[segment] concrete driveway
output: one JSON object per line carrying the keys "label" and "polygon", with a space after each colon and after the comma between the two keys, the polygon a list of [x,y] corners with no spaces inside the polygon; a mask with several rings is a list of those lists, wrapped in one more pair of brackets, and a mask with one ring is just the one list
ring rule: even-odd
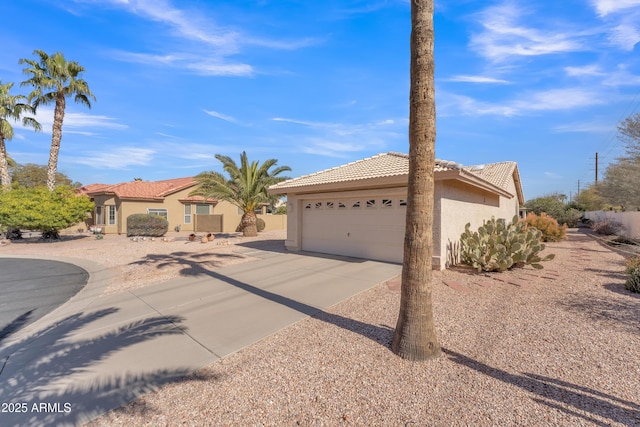
{"label": "concrete driveway", "polygon": [[251,254],[261,259],[106,297],[99,296],[109,279],[100,266],[86,262],[79,264],[91,274],[88,285],[66,304],[5,340],[0,347],[0,402],[14,404],[0,414],[0,425],[23,425],[80,424],[127,402],[165,382],[178,381],[186,375],[241,349],[287,326],[400,274],[401,265],[356,259],[303,253],[284,253],[257,251]]}

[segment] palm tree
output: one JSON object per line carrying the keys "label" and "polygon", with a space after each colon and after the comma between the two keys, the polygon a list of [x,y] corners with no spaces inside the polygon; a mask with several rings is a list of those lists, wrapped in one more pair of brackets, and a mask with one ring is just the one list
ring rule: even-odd
{"label": "palm tree", "polygon": [[240,208],[243,212],[240,227],[244,236],[257,236],[257,231],[255,210],[263,203],[270,203],[273,198],[267,191],[270,186],[288,178],[276,176],[283,172],[292,170],[287,166],[281,166],[269,171],[277,165],[277,159],[268,159],[260,165],[257,161],[249,163],[246,153],[243,151],[240,158],[240,167],[229,157],[218,154],[214,155],[223,165],[223,170],[228,174],[229,178],[218,172],[214,171],[203,172],[195,178],[200,186],[189,195],[199,195],[208,198],[215,198],[228,201]]}
{"label": "palm tree", "polygon": [[19,63],[29,65],[22,71],[31,78],[21,83],[21,87],[28,85],[35,87],[28,98],[36,110],[41,105],[47,105],[51,103],[55,103],[52,137],[48,167],[47,187],[50,191],[54,190],[64,116],[66,105],[66,97],[74,96],[75,103],[79,103],[91,108],[90,99],[96,100],[86,81],[79,76],[86,70],[78,62],[65,60],[63,53],[57,52],[51,56],[40,50],[35,50],[33,54],[39,56],[38,60],[20,59]]}
{"label": "palm tree", "polygon": [[14,162],[8,156],[5,142],[13,138],[14,132],[11,122],[14,122],[22,120],[22,124],[27,127],[31,127],[37,131],[41,129],[40,124],[33,118],[24,116],[25,112],[33,114],[34,110],[30,104],[21,102],[27,99],[21,95],[11,95],[10,91],[15,83],[10,83],[2,84],[0,80],[0,179],[2,191],[8,191],[11,187],[11,176],[9,172],[9,165]]}
{"label": "palm tree", "polygon": [[410,360],[422,360],[438,356],[441,351],[438,341],[433,318],[432,299],[432,275],[434,182],[436,122],[434,72],[434,31],[433,22],[434,0],[411,1],[412,32],[411,37],[411,64],[409,142],[409,167],[407,209],[402,277],[400,311],[392,343],[392,350],[401,357]]}

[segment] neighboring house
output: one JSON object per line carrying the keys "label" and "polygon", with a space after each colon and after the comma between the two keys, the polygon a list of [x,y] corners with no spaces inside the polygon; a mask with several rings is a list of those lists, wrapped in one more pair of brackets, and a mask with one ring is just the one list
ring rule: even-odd
{"label": "neighboring house", "polygon": [[[409,160],[408,155],[390,152],[279,183],[269,188],[270,193],[286,195],[288,212],[286,246],[292,250],[302,250],[402,263],[403,255]],[[435,170],[433,268],[446,268],[449,242],[458,242],[466,224],[471,223],[472,229],[476,229],[492,216],[510,221],[518,212],[524,199],[517,165],[514,161],[467,167],[451,162],[437,160]]]}
{"label": "neighboring house", "polygon": [[[188,177],[158,181],[133,181],[111,185],[105,184],[92,184],[79,188],[80,192],[89,196],[96,203],[91,225],[102,228],[104,234],[126,234],[127,230],[126,220],[129,215],[141,213],[160,215],[169,221],[169,232],[178,228],[184,232],[235,232],[243,213],[234,205],[229,202],[189,195],[198,184],[193,177]],[[286,222],[286,215],[257,215],[265,220],[267,229],[283,229]]]}

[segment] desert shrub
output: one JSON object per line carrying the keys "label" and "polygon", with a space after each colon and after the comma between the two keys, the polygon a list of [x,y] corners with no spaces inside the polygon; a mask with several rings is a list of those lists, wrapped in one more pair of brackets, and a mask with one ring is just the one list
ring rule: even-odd
{"label": "desert shrub", "polygon": [[614,220],[608,219],[604,219],[600,220],[594,221],[590,224],[591,229],[598,234],[607,235],[615,235],[623,231],[624,227],[620,222]]}
{"label": "desert shrub", "polygon": [[265,229],[266,225],[265,221],[263,219],[259,218],[257,218],[256,223],[257,230],[258,232],[262,232]]}
{"label": "desert shrub", "polygon": [[525,221],[527,227],[531,227],[535,228],[541,232],[542,241],[547,242],[556,242],[565,239],[567,226],[565,225],[560,226],[557,220],[547,215],[544,212],[539,215],[532,213],[527,214]]}
{"label": "desert shrub", "polygon": [[625,284],[625,288],[630,291],[636,293],[640,293],[640,256],[636,256],[625,261],[625,272],[628,276]]}
{"label": "desert shrub", "polygon": [[49,235],[56,236],[58,231],[66,228],[85,220],[94,207],[94,203],[86,196],[80,195],[72,188],[58,185],[53,191],[49,191],[46,187],[16,188],[0,194],[0,223],[10,228],[36,230]]}
{"label": "desert shrub", "polygon": [[530,228],[516,216],[508,226],[505,222],[493,218],[482,226],[475,232],[471,232],[469,223],[465,226],[465,230],[460,239],[461,246],[460,251],[461,262],[472,266],[479,271],[503,271],[515,267],[521,267],[525,265],[531,265],[535,268],[543,268],[540,262],[553,259],[554,255],[550,254],[542,259],[538,254],[545,249],[545,245],[541,243],[541,233],[538,229]]}
{"label": "desert shrub", "polygon": [[127,236],[147,236],[158,237],[162,236],[167,232],[169,225],[168,221],[161,216],[150,214],[133,214],[127,217]]}
{"label": "desert shrub", "polygon": [[574,228],[578,226],[583,216],[583,212],[579,210],[573,208],[569,208],[565,210],[556,218],[559,224],[563,224],[570,228]]}

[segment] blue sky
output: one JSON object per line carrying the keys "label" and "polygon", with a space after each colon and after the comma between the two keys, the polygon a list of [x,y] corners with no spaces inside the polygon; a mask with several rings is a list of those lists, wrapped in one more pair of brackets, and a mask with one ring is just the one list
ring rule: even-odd
{"label": "blue sky", "polygon": [[[289,176],[299,176],[387,151],[407,152],[410,9],[408,0],[335,1],[269,0],[22,0],[3,3],[3,24],[0,28],[0,81],[15,82],[14,93],[28,93],[17,86],[24,78],[19,58],[33,58],[33,50],[58,51],[87,68],[84,75],[97,99],[91,109],[68,102],[58,169],[83,184],[124,182],[137,177],[154,180],[188,176],[220,167],[214,155],[218,153],[237,158],[244,149],[252,160],[276,159],[293,169]],[[436,0],[435,28],[436,42],[437,157],[469,165],[511,160],[518,162],[527,199],[558,191],[570,195],[595,179],[595,153],[600,152],[600,172],[624,151],[615,131],[620,120],[640,111],[640,0],[500,0],[496,1]],[[37,113],[45,131],[38,133],[16,126],[16,136],[7,144],[9,154],[19,163],[47,164],[53,110],[50,106]]]}

